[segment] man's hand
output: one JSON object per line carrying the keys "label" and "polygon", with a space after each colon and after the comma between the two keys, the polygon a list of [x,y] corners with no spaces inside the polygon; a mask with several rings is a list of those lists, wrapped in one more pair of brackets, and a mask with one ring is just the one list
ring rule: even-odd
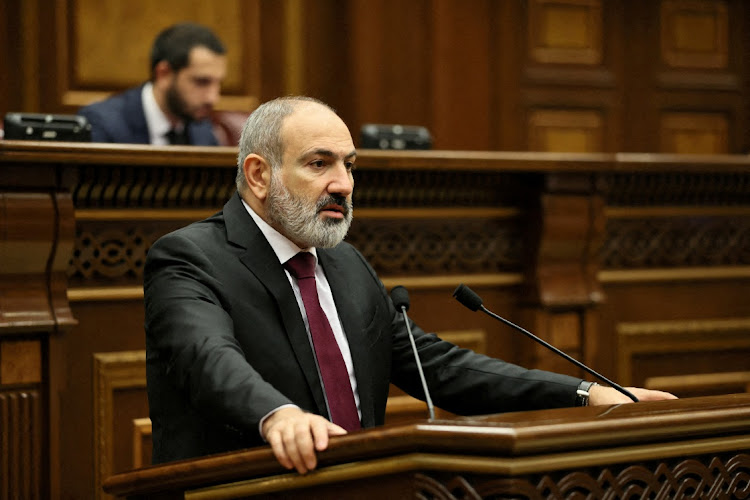
{"label": "man's hand", "polygon": [[318,415],[305,412],[296,407],[286,407],[278,410],[266,419],[262,427],[263,436],[270,445],[278,461],[288,469],[296,469],[301,475],[316,468],[317,462],[316,452],[325,450],[328,446],[329,436],[347,434],[346,430]]}
{"label": "man's hand", "polygon": [[[593,406],[598,405],[606,405],[628,403],[634,402],[629,397],[610,387],[599,385],[593,385],[589,390],[589,405]],[[672,399],[678,398],[670,393],[659,391],[640,388],[628,387],[626,389],[632,393],[640,401],[652,401]]]}

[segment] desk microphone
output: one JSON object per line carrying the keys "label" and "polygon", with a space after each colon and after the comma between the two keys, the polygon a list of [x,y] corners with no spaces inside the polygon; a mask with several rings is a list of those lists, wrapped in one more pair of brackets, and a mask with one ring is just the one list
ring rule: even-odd
{"label": "desk microphone", "polygon": [[433,421],[435,418],[433,405],[423,371],[419,355],[416,346],[413,334],[411,329],[409,320],[406,313],[409,308],[410,302],[408,292],[404,286],[396,286],[391,291],[391,298],[396,308],[402,312],[407,331],[420,377],[430,417]]}
{"label": "desk microphone", "polygon": [[592,375],[603,381],[635,402],[639,401],[632,393],[575,359],[523,328],[513,323],[490,311],[482,305],[483,301],[477,294],[464,284],[460,284],[452,295],[463,305],[472,311],[476,311],[480,309],[485,313],[522,333]]}

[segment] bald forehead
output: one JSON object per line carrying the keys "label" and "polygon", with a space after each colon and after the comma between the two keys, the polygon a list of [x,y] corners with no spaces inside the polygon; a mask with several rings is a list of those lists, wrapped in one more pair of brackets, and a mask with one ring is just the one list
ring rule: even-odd
{"label": "bald forehead", "polygon": [[281,130],[282,145],[286,154],[287,147],[297,150],[316,147],[320,144],[335,145],[348,150],[347,155],[353,148],[353,143],[348,128],[338,115],[327,107],[316,102],[304,101],[294,101],[294,111],[284,118]]}
{"label": "bald forehead", "polygon": [[343,123],[336,113],[327,107],[316,102],[310,101],[299,100],[297,101],[292,101],[293,111],[284,118],[282,128],[290,124],[297,124],[301,122],[319,120],[324,118]]}

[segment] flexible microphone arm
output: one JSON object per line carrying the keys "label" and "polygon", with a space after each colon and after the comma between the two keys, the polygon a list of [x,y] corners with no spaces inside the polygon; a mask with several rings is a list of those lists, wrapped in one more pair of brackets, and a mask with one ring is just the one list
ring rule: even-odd
{"label": "flexible microphone arm", "polygon": [[610,380],[552,345],[525,329],[517,325],[494,313],[483,306],[481,297],[464,284],[460,284],[452,295],[464,306],[473,311],[481,310],[485,313],[522,333],[528,337],[554,352],[593,376],[603,381],[635,402],[640,401],[631,392]]}
{"label": "flexible microphone arm", "polygon": [[435,420],[434,408],[423,371],[419,355],[416,346],[414,338],[406,312],[410,304],[408,292],[404,286],[396,286],[391,291],[391,297],[396,308],[402,312],[416,363],[429,412],[430,419]]}

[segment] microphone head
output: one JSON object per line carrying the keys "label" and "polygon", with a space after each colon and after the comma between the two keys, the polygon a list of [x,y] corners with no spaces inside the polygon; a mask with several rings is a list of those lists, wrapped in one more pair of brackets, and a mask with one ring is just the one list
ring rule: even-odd
{"label": "microphone head", "polygon": [[407,312],[410,305],[409,295],[407,289],[404,287],[399,285],[394,287],[391,291],[391,298],[397,310],[401,311],[403,307]]}
{"label": "microphone head", "polygon": [[463,305],[473,311],[479,310],[483,303],[482,298],[464,284],[460,284],[453,293],[453,296]]}

